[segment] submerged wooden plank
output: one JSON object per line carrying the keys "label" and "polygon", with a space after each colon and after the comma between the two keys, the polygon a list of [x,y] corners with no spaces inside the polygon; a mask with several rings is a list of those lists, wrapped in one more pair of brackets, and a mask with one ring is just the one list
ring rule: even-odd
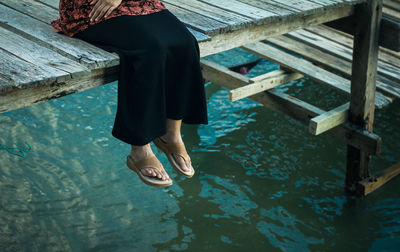
{"label": "submerged wooden plank", "polygon": [[357,184],[357,194],[361,196],[365,196],[379,188],[393,178],[400,174],[400,163],[398,163],[370,177],[364,179]]}
{"label": "submerged wooden plank", "polygon": [[[334,88],[348,95],[350,94],[350,81],[337,75],[315,66],[311,63],[303,59],[300,59],[266,44],[261,42],[255,42],[257,43],[247,44],[240,47],[251,52],[259,56],[267,59],[272,61],[293,71],[301,73],[308,76],[312,79],[322,84],[324,84]],[[390,103],[391,99],[388,98],[377,92],[376,94],[375,105],[378,107],[382,107]]]}

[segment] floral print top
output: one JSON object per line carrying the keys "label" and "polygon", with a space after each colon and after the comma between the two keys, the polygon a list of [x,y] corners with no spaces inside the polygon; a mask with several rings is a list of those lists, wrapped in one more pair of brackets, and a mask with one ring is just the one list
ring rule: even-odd
{"label": "floral print top", "polygon": [[77,33],[89,27],[89,26],[114,17],[124,15],[145,15],[166,9],[165,5],[159,0],[122,0],[121,4],[106,17],[101,18],[97,21],[90,21],[89,14],[94,6],[90,4],[91,0],[60,0],[59,5],[59,17],[51,22],[51,24],[57,33],[62,33],[71,37],[72,37]]}

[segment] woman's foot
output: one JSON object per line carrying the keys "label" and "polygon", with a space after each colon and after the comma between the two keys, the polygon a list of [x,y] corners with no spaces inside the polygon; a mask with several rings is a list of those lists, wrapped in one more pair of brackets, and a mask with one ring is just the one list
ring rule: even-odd
{"label": "woman's foot", "polygon": [[[130,155],[133,160],[137,161],[152,154],[153,154],[151,147],[149,142],[149,144],[138,146],[131,145],[131,151]],[[152,177],[156,177],[164,181],[170,179],[169,176],[163,168],[162,171],[159,171],[154,168],[144,168],[142,173],[146,176]]]}
{"label": "woman's foot", "polygon": [[[180,133],[175,131],[167,131],[167,133],[159,138],[166,143],[182,143],[183,141]],[[185,163],[185,159],[178,155],[176,155],[172,154],[173,157],[178,164],[185,172],[189,172],[189,171],[194,168],[192,166],[190,156],[186,162]]]}

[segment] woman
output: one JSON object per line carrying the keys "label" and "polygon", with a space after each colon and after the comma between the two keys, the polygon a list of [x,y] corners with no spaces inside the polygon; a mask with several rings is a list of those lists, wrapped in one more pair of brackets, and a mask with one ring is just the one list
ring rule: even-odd
{"label": "woman", "polygon": [[200,65],[200,53],[197,41],[182,22],[167,9],[163,3],[157,0],[60,0],[59,11],[61,16],[51,22],[55,31],[73,37],[81,39],[111,52],[116,52],[120,57],[118,88],[118,105],[112,135],[118,139],[131,145],[131,151],[127,158],[127,165],[138,174],[142,181],[150,185],[161,186],[167,186],[172,185],[172,181],[151,149],[150,142],[153,141],[156,146],[163,151],[174,168],[187,177],[193,177],[194,170],[181,137],[181,122],[191,124],[208,124],[207,110],[203,78]]}

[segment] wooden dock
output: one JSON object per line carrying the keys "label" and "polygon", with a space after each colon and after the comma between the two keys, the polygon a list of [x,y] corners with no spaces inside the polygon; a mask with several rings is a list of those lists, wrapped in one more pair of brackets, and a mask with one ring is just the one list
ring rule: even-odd
{"label": "wooden dock", "polygon": [[[202,57],[238,47],[279,64],[282,69],[250,78],[202,58],[201,63],[205,79],[230,89],[229,99],[233,101],[247,97],[279,112],[289,115],[308,126],[311,133],[317,135],[325,132],[344,141],[348,145],[346,187],[348,192],[365,195],[399,173],[399,165],[395,165],[382,173],[374,176],[369,173],[369,161],[372,155],[380,154],[382,139],[373,132],[374,110],[388,105],[395,99],[400,97],[400,0],[338,0],[162,0],[166,7],[183,22],[198,40]],[[119,58],[116,53],[110,53],[80,40],[56,33],[50,25],[51,21],[58,17],[58,0],[0,0],[0,59],[1,63],[0,78],[0,113],[31,105],[112,82],[118,79]],[[272,88],[305,76],[347,94],[350,101],[328,112]]]}

